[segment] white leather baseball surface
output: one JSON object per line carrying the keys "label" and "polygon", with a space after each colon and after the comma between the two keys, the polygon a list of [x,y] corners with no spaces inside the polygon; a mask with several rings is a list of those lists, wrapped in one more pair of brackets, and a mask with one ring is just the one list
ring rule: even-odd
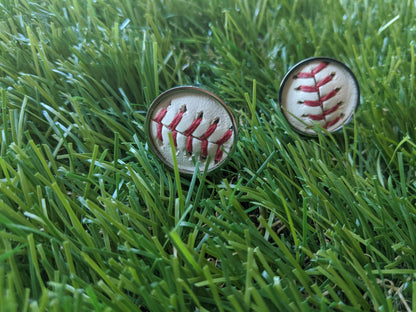
{"label": "white leather baseball surface", "polygon": [[345,124],[350,121],[359,102],[359,87],[354,75],[345,65],[335,60],[326,58],[313,58],[304,61],[295,66],[286,76],[282,84],[280,92],[280,105],[285,116],[291,125],[298,131],[311,135],[317,135],[313,127],[315,123],[319,125],[330,132],[336,131]]}
{"label": "white leather baseball surface", "polygon": [[150,122],[148,131],[153,148],[164,163],[173,168],[173,158],[168,133],[172,134],[179,171],[190,174],[194,172],[196,161],[200,161],[199,170],[203,171],[209,158],[208,172],[218,167],[227,159],[235,141],[236,129],[234,118],[226,106],[217,98],[204,90],[193,87],[185,87],[181,88],[175,88],[172,93],[168,91],[153,103],[149,113]]}

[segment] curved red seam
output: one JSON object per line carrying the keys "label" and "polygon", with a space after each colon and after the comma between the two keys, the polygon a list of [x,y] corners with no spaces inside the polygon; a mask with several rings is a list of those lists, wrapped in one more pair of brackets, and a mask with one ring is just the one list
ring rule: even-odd
{"label": "curved red seam", "polygon": [[167,112],[167,108],[163,108],[163,109],[159,111],[154,119],[154,121],[158,124],[157,127],[157,134],[156,134],[158,139],[163,142],[163,138],[162,133],[163,125],[161,122],[162,120],[165,116]]}
{"label": "curved red seam", "polygon": [[340,106],[338,105],[336,105],[331,108],[325,111],[324,110],[324,114],[325,116],[330,114],[336,111]]}
{"label": "curved red seam", "polygon": [[302,103],[304,104],[311,107],[317,107],[322,105],[322,102],[320,100],[316,101],[306,100]]}
{"label": "curved red seam", "polygon": [[338,93],[339,89],[334,89],[336,90],[333,90],[329,93],[323,97],[316,101],[306,100],[302,103],[308,106],[314,107],[321,106],[323,103],[324,102],[335,96]]}
{"label": "curved red seam", "polygon": [[315,92],[319,92],[319,88],[315,86],[305,86],[303,85],[299,87],[299,91],[300,90],[304,92],[314,93]]}
{"label": "curved red seam", "polygon": [[181,120],[183,116],[184,112],[182,111],[178,113],[177,113],[170,124],[169,124],[168,128],[172,130],[175,129]]}
{"label": "curved red seam", "polygon": [[208,156],[208,139],[207,141],[206,139],[201,141],[201,155],[204,159],[205,158]]}
{"label": "curved red seam", "polygon": [[173,130],[172,133],[173,142],[175,147],[177,147],[177,135],[178,131],[177,130]]}
{"label": "curved red seam", "polygon": [[336,95],[340,89],[335,89],[333,90],[326,95],[320,98],[320,101],[323,102],[328,100]]}
{"label": "curved red seam", "polygon": [[223,154],[223,150],[222,152],[221,146],[218,146],[218,147],[215,157],[215,161],[217,164],[220,160],[221,161]]}
{"label": "curved red seam", "polygon": [[[213,133],[216,129],[218,125],[218,122],[213,122],[208,128],[201,136],[197,139],[201,141],[201,157],[206,158],[208,155],[208,139]],[[200,124],[202,121],[202,117],[198,117],[200,118],[195,119],[188,128],[182,135],[187,136],[185,149],[188,153],[192,153],[193,149],[193,139],[192,134]],[[228,129],[223,135],[220,139],[214,143],[218,145],[215,157],[215,162],[221,161],[223,154],[221,147],[230,139],[233,133],[233,129]],[[178,132],[176,129],[177,126],[182,119],[185,112],[178,112],[175,116],[171,122],[167,127],[171,130],[174,146],[177,147],[177,136]],[[167,112],[167,108],[165,108],[160,111],[153,120],[157,123],[157,138],[161,141],[163,141],[162,131],[163,127],[162,119],[164,118]]]}
{"label": "curved red seam", "polygon": [[315,76],[311,73],[305,72],[301,72],[294,77],[296,78],[312,78]]}
{"label": "curved red seam", "polygon": [[332,80],[334,76],[333,75],[329,75],[325,77],[320,81],[315,85],[318,87],[318,88],[328,83]]}
{"label": "curved red seam", "polygon": [[208,139],[209,136],[216,130],[218,123],[214,123],[209,126],[209,127],[206,131],[200,138],[202,140]]}
{"label": "curved red seam", "polygon": [[163,138],[162,133],[163,125],[162,123],[158,123],[157,126],[157,138],[161,141],[163,142]]}
{"label": "curved red seam", "polygon": [[[324,96],[320,98],[319,92],[319,88],[333,80],[334,74],[330,74],[325,77],[320,81],[314,84],[316,86],[308,86],[302,85],[297,88],[304,92],[317,92],[320,100],[314,101],[310,100],[306,100],[302,103],[308,106],[315,107],[322,106],[324,102],[330,99],[336,95],[340,89],[338,88],[333,90]],[[328,66],[329,63],[323,62],[310,72],[301,72],[294,77],[296,78],[315,78],[316,74]],[[339,107],[339,105],[335,105],[335,106],[325,111],[321,114],[316,115],[314,114],[307,114],[308,118],[318,121],[319,120],[324,120],[326,116],[336,111]],[[326,123],[325,128],[332,126],[340,120],[340,116],[331,121]]]}
{"label": "curved red seam", "polygon": [[316,121],[323,120],[325,119],[325,115],[323,114],[316,115],[312,114],[308,114],[307,116],[311,119]]}
{"label": "curved red seam", "polygon": [[310,72],[301,72],[296,75],[295,78],[314,78],[317,73],[318,73],[326,67],[327,67],[329,63],[323,62],[322,62],[314,69]]}
{"label": "curved red seam", "polygon": [[198,117],[200,118],[195,119],[184,133],[184,135],[188,136],[192,134],[194,132],[201,122],[202,121],[202,117]]}
{"label": "curved red seam", "polygon": [[312,70],[312,73],[314,76],[322,70],[327,67],[329,63],[327,62],[321,62],[316,68]]}
{"label": "curved red seam", "polygon": [[337,117],[333,120],[327,123],[324,128],[326,129],[327,128],[337,123],[341,118],[339,115],[338,117]]}
{"label": "curved red seam", "polygon": [[308,117],[313,120],[323,120],[325,117],[326,116],[336,111],[340,107],[339,105],[335,105],[335,106],[323,112],[323,114],[316,115],[312,114],[309,114]]}
{"label": "curved red seam", "polygon": [[309,86],[301,85],[299,88],[299,90],[306,92],[319,92],[319,88],[324,85],[328,83],[333,79],[333,75],[329,75],[327,76],[313,86]]}
{"label": "curved red seam", "polygon": [[160,110],[154,119],[155,122],[160,123],[166,114],[167,112],[167,108],[163,108],[165,109]]}
{"label": "curved red seam", "polygon": [[215,162],[219,162],[222,158],[223,152],[221,148],[223,144],[227,142],[231,137],[233,133],[233,131],[232,129],[228,129],[224,134],[216,143],[218,145],[217,150],[215,157]]}
{"label": "curved red seam", "polygon": [[187,138],[186,145],[186,150],[188,153],[192,153],[193,147],[193,138],[192,136],[188,136]]}
{"label": "curved red seam", "polygon": [[232,129],[228,129],[230,130],[227,130],[224,134],[216,143],[216,144],[221,145],[222,145],[231,138],[232,134],[233,134],[233,130]]}

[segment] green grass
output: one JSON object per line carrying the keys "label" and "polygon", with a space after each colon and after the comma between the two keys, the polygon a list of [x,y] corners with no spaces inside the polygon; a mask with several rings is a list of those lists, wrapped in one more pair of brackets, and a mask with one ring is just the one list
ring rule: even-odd
{"label": "green grass", "polygon": [[[135,0],[47,0],[43,1],[3,0],[0,5],[0,311],[416,311],[416,70],[416,2],[408,0],[333,1],[329,0],[212,0]],[[147,109],[154,98],[169,87],[192,84],[213,90],[232,107],[239,123],[238,148],[226,167],[210,175],[180,176],[164,168],[148,149],[143,128]],[[294,63],[311,56],[330,56],[346,63],[356,75],[361,88],[361,103],[353,122],[337,133],[315,138],[303,137],[292,130],[278,109],[277,98],[281,79]]]}

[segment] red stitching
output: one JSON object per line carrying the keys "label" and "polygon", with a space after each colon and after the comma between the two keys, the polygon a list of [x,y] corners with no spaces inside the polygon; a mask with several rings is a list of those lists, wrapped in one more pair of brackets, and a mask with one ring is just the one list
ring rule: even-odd
{"label": "red stitching", "polygon": [[218,146],[215,158],[215,162],[219,162],[222,158],[223,152],[221,148],[223,144],[227,142],[231,137],[233,133],[233,129],[229,129],[216,143]]}
{"label": "red stitching", "polygon": [[181,112],[177,113],[168,127],[168,128],[172,130],[175,129],[181,120],[183,116],[184,112],[185,113],[184,111],[179,111]]}
{"label": "red stitching", "polygon": [[319,92],[319,88],[315,86],[305,86],[303,85],[298,88],[301,91],[311,93]]}
{"label": "red stitching", "polygon": [[173,130],[172,133],[173,142],[175,147],[177,147],[177,133],[179,133],[175,130]]}
{"label": "red stitching", "polygon": [[312,114],[307,114],[309,115],[304,115],[311,119],[315,121],[323,120],[325,119],[325,115],[323,114],[316,115]]}
{"label": "red stitching", "polygon": [[341,118],[341,116],[336,117],[334,120],[333,120],[327,123],[324,128],[326,129],[331,126],[337,123]]}
{"label": "red stitching", "polygon": [[162,123],[158,123],[157,128],[157,137],[159,140],[163,142],[162,129],[163,131],[163,125]]}
{"label": "red stitching", "polygon": [[325,68],[329,65],[329,62],[324,62],[320,63],[313,71],[312,69],[312,74],[315,75]]}
{"label": "red stitching", "polygon": [[208,152],[208,139],[207,141],[206,139],[201,141],[201,157],[206,158],[207,158]]}
{"label": "red stitching", "polygon": [[187,138],[186,145],[186,151],[191,154],[193,149],[193,144],[192,146],[193,141],[193,137],[192,136],[188,136]]}
{"label": "red stitching", "polygon": [[314,107],[321,106],[322,104],[321,100],[316,101],[306,100],[302,103],[308,106]]}
{"label": "red stitching", "polygon": [[160,123],[165,116],[167,112],[167,108],[165,108],[159,111],[159,112],[154,119],[155,122]]}
{"label": "red stitching", "polygon": [[314,69],[309,73],[307,72],[302,72],[298,74],[295,78],[314,78],[317,73],[318,73],[329,65],[329,63],[327,62],[322,62]]}
{"label": "red stitching", "polygon": [[[311,93],[318,92],[318,100],[310,100],[300,101],[297,103],[303,104],[307,106],[314,107],[321,107],[322,111],[322,114],[311,114],[303,115],[313,120],[317,121],[322,120],[326,120],[326,116],[336,111],[342,103],[342,102],[327,110],[324,110],[323,105],[324,102],[334,97],[338,92],[341,88],[337,88],[331,91],[327,94],[321,97],[319,88],[325,85],[334,79],[335,73],[328,75],[318,82],[316,82],[316,75],[330,64],[327,62],[322,62],[310,72],[301,72],[294,76],[294,79],[301,78],[314,78],[315,86],[310,86],[302,85],[295,89],[305,92]],[[337,123],[341,118],[339,115],[338,117],[331,121],[327,122],[324,128],[327,128]]]}
{"label": "red stitching", "polygon": [[335,89],[330,92],[326,95],[320,98],[320,100],[323,104],[323,102],[328,100],[336,95],[340,89],[341,88],[336,88],[338,89]]}
{"label": "red stitching", "polygon": [[325,77],[319,82],[316,85],[318,88],[328,83],[333,79],[334,75],[335,74],[331,74]]}
{"label": "red stitching", "polygon": [[160,141],[164,142],[163,141],[162,133],[163,125],[161,122],[162,120],[165,116],[167,112],[167,108],[165,108],[160,111],[159,112],[154,119],[155,122],[158,123],[157,128],[157,137]]}
{"label": "red stitching", "polygon": [[[208,138],[213,134],[217,127],[219,122],[219,118],[215,119],[205,132],[199,137],[192,136],[193,133],[198,127],[203,120],[202,113],[200,113],[198,117],[194,120],[193,120],[191,124],[182,134],[187,137],[186,140],[185,149],[188,153],[192,154],[193,150],[193,139],[197,139],[201,141],[201,158],[205,159],[208,155],[208,145],[209,143]],[[175,129],[182,119],[184,114],[187,111],[185,106],[181,111],[176,114],[173,119],[167,127],[172,131],[173,142],[175,147],[177,147],[177,137],[178,131]],[[222,146],[230,139],[233,133],[233,129],[228,129],[221,138],[214,143],[218,145],[217,150],[215,156],[215,163],[221,161],[223,154]],[[164,108],[156,114],[156,117],[152,120],[157,123],[157,132],[156,136],[162,143],[163,141],[162,130],[164,125],[163,125],[162,121],[165,116],[167,112],[167,108]]]}
{"label": "red stitching", "polygon": [[216,142],[216,144],[221,145],[222,145],[228,141],[231,137],[233,132],[232,129],[228,129],[230,130],[227,130],[223,136]]}
{"label": "red stitching", "polygon": [[333,107],[323,112],[323,114],[316,115],[310,114],[307,116],[313,120],[322,120],[326,118],[324,117],[336,111],[340,106],[340,104],[338,104]]}
{"label": "red stitching", "polygon": [[202,120],[202,116],[199,117],[193,121],[189,128],[184,132],[184,135],[188,136],[192,134],[196,129],[198,127]]}
{"label": "red stitching", "polygon": [[204,134],[200,137],[201,140],[205,140],[208,139],[209,136],[216,130],[218,123],[215,123],[211,124]]}

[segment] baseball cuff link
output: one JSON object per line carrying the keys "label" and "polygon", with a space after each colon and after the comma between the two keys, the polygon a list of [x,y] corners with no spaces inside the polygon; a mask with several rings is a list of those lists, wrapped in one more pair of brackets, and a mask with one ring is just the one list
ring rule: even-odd
{"label": "baseball cuff link", "polygon": [[279,94],[279,105],[284,115],[293,128],[299,132],[309,135],[317,135],[314,127],[316,124],[330,132],[336,131],[351,120],[360,100],[360,92],[358,83],[352,71],[344,64],[334,59],[323,57],[313,57],[302,61],[295,65],[286,75],[281,84]]}
{"label": "baseball cuff link", "polygon": [[165,91],[154,100],[149,109],[146,118],[146,130],[149,146],[162,162],[170,168],[174,168],[174,160],[169,137],[171,133],[179,172],[186,174],[193,174],[197,163],[199,160],[199,171],[203,172],[207,166],[207,171],[210,172],[222,166],[234,151],[237,140],[237,126],[231,111],[222,100],[212,93],[200,88],[189,86],[182,86]]}

